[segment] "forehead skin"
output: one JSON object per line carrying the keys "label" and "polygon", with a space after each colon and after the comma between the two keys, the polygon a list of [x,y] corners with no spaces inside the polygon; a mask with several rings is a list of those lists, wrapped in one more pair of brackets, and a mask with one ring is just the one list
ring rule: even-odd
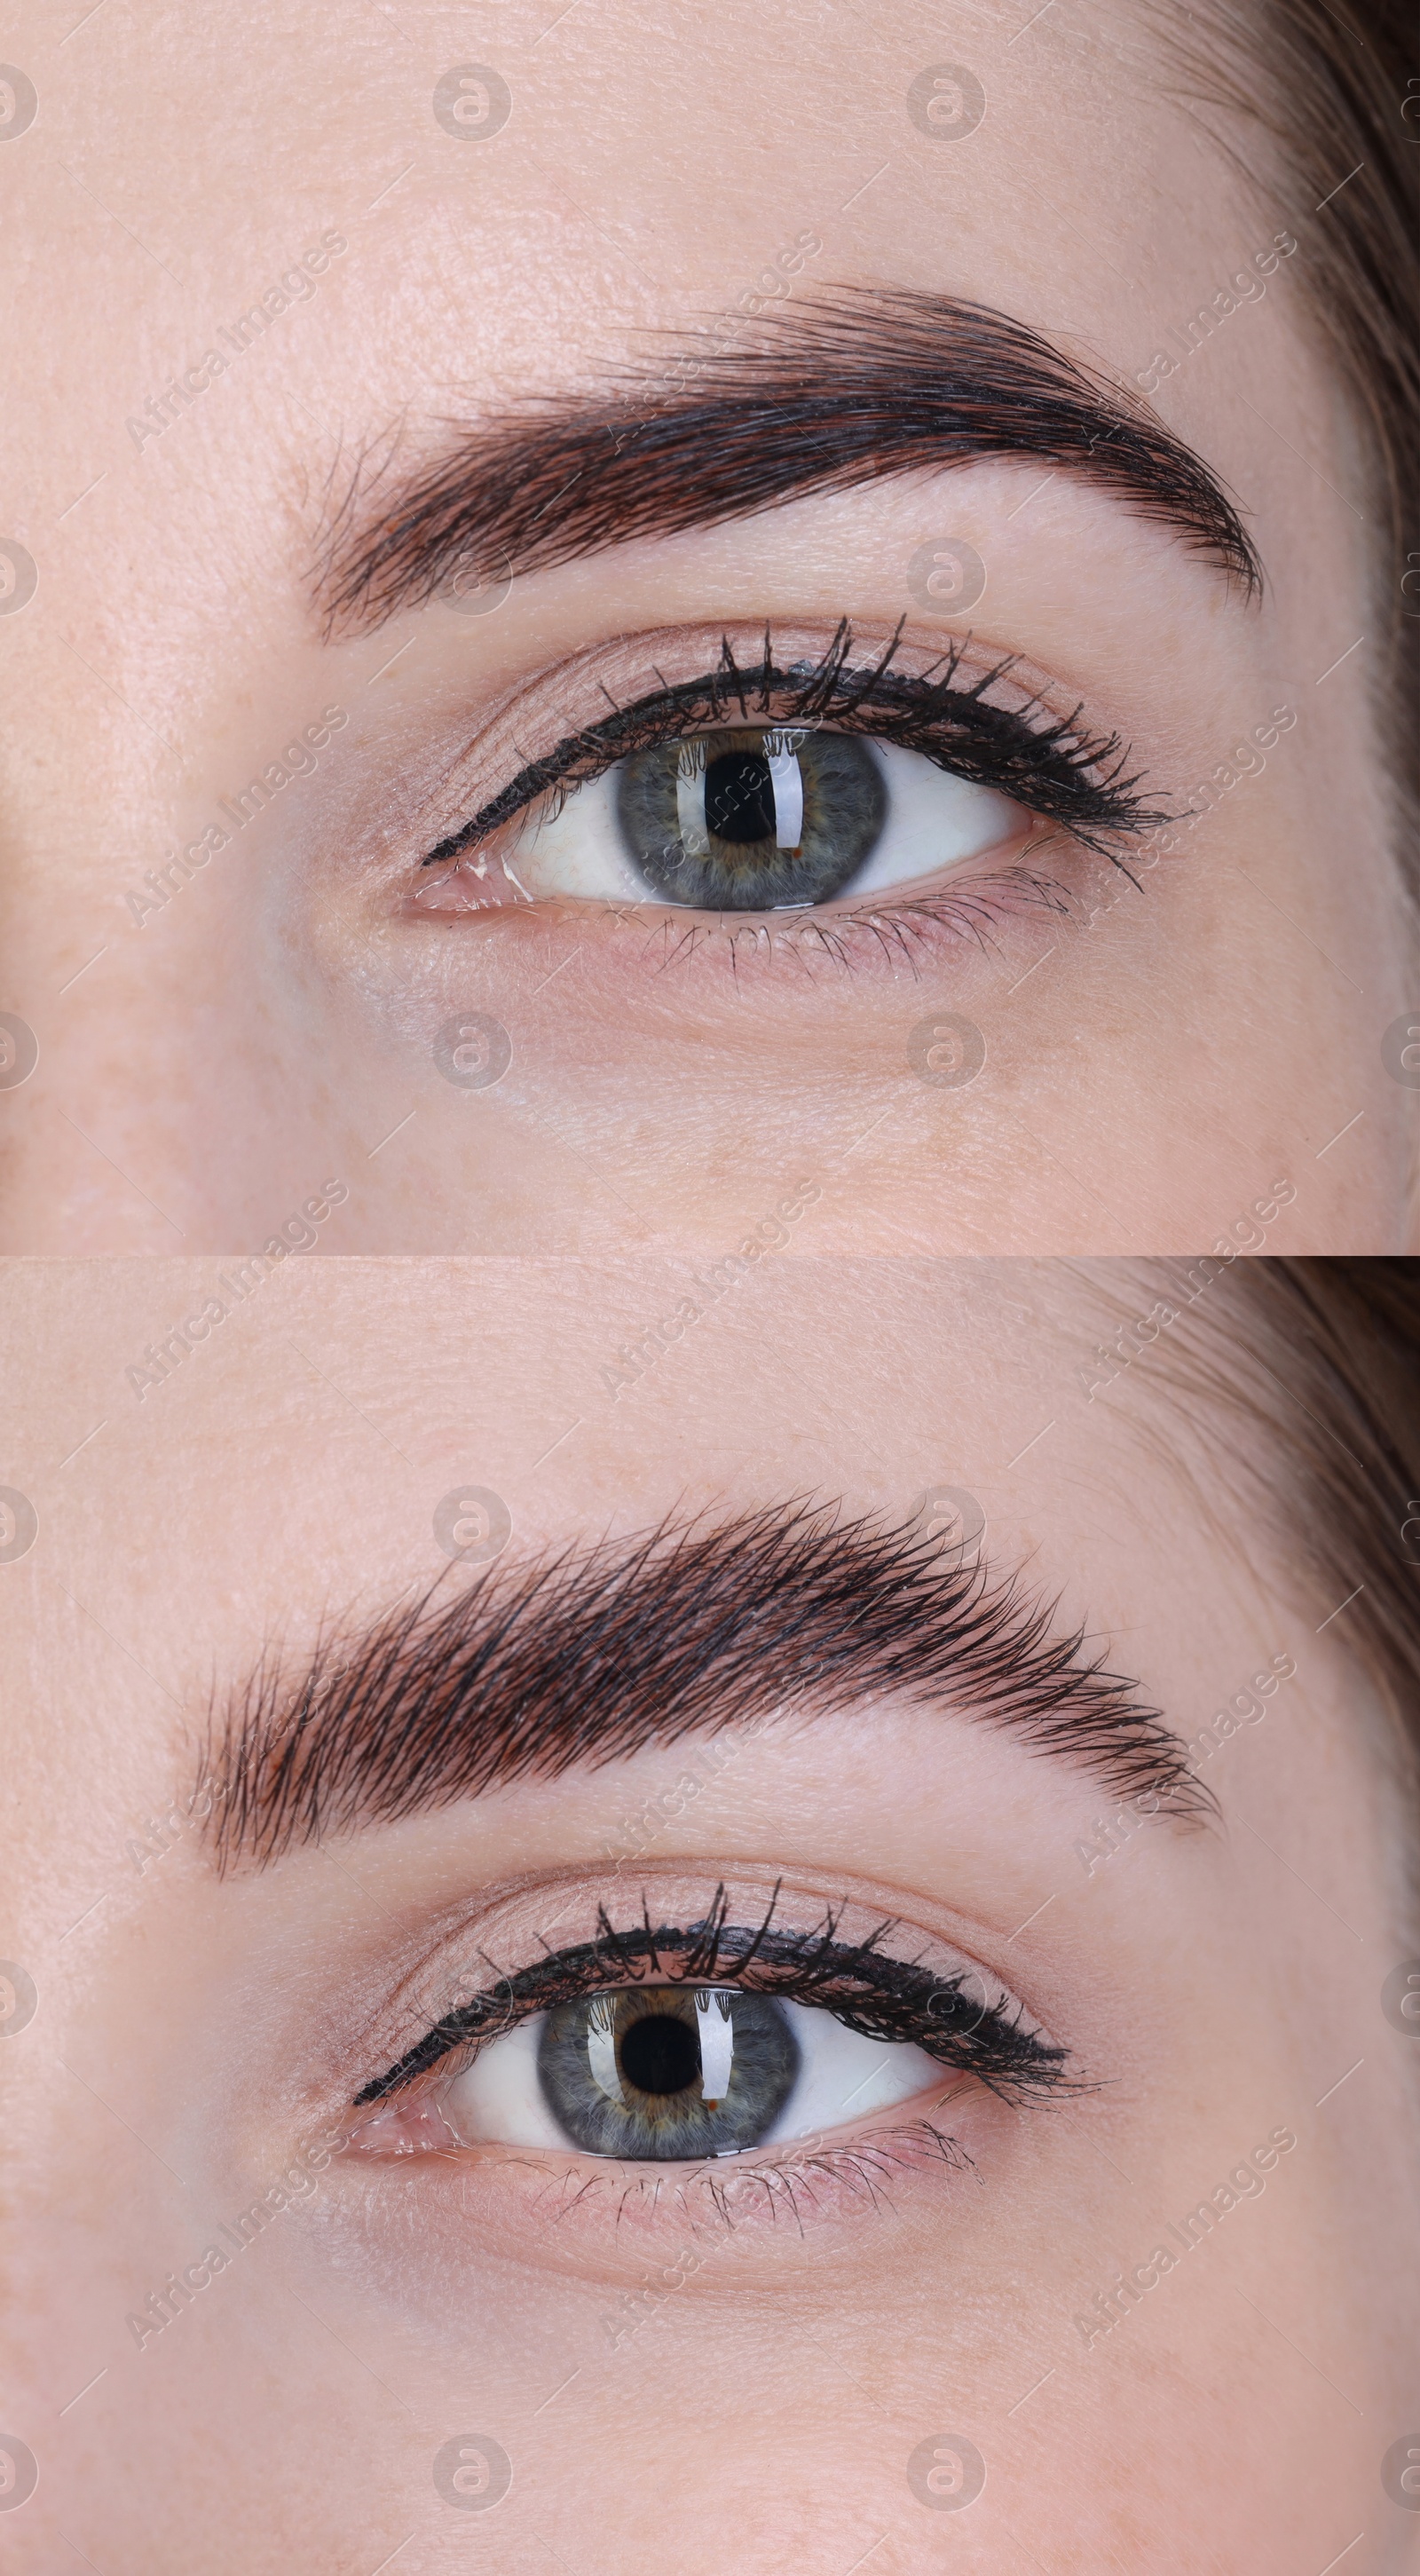
{"label": "forehead skin", "polygon": [[[42,567],[34,600],[0,625],[6,1002],[39,1032],[41,1068],[7,1100],[6,1240],[19,1249],[188,1249],[259,1239],[329,1171],[351,1182],[334,1249],[560,1250],[724,1237],[773,1199],[790,1144],[824,1183],[814,1249],[1196,1249],[1287,1176],[1297,1193],[1268,1224],[1272,1249],[1382,1248],[1397,1239],[1407,1164],[1404,1092],[1380,1071],[1379,1034],[1405,1004],[1365,702],[1362,604],[1353,462],[1301,327],[1307,240],[1150,397],[1239,499],[1269,572],[1263,605],[1245,609],[1213,571],[1073,477],[989,464],[837,497],[528,579],[494,619],[411,615],[378,636],[321,646],[307,578],[325,516],[364,450],[399,428],[417,458],[446,423],[656,362],[745,296],[801,233],[822,244],[792,290],[882,282],[968,296],[1018,316],[1134,391],[1194,312],[1279,229],[1197,118],[1167,101],[1141,24],[1067,1],[1016,26],[972,8],[943,37],[931,15],[730,6],[711,12],[513,5],[471,21],[421,9],[199,15],[182,46],[114,0],[68,36],[29,34],[38,117],[6,152],[7,233],[24,248],[11,296],[5,525]],[[832,977],[794,995],[712,979],[617,983],[567,936],[477,944],[395,918],[391,881],[420,854],[411,817],[488,703],[611,630],[779,614],[831,624],[848,606],[889,631],[908,603],[899,567],[943,526],[978,546],[990,576],[975,630],[987,649],[1020,651],[1118,724],[1181,803],[1278,704],[1301,712],[1262,773],[1227,791],[1188,861],[1151,879],[1057,949],[1043,922],[1002,950],[856,996]],[[140,931],[125,896],[328,703],[349,714],[335,753]],[[327,230],[347,243],[308,297],[141,453],[125,425]],[[518,1032],[515,1075],[476,1108],[430,1073],[432,1034],[469,993]],[[896,1031],[945,1006],[990,1027],[990,1080],[958,1096],[908,1082]],[[514,107],[491,142],[459,144],[431,116],[434,82],[470,55],[503,66]],[[902,102],[945,45],[984,86],[985,118],[959,146],[926,140]]]}
{"label": "forehead skin", "polygon": [[[694,2540],[678,2563],[836,2576],[871,2544],[904,2576],[929,2562],[902,2464],[917,2443],[954,2424],[990,2459],[988,2489],[952,2547],[972,2576],[997,2576],[1015,2546],[1057,2568],[1306,2565],[1317,2534],[1376,2513],[1381,2430],[1401,2421],[1414,2254],[1401,2171],[1413,2113],[1372,1996],[1402,1951],[1379,1764],[1335,1631],[1259,1584],[1138,1438],[1152,1402],[1142,1361],[1117,1411],[1086,1403],[1072,1374],[1099,1331],[1093,1294],[1044,1266],[779,1264],[701,1320],[627,1396],[604,1391],[602,1366],[680,1293],[682,1266],[292,1264],[139,1402],[123,1372],[210,1284],[207,1264],[12,1267],[3,1357],[32,1352],[2,1472],[37,1503],[41,1536],[4,1580],[3,1765],[11,1789],[9,1954],[33,1962],[42,2005],[17,2041],[10,2127],[22,2224],[11,2231],[25,2423],[45,2484],[8,2537],[26,2576],[52,2564],[59,2529],[99,2564],[342,2571],[406,2544],[422,2570],[462,2566],[428,2461],[467,2422],[496,2434],[518,2465],[489,2543],[496,2568],[664,2565],[667,2465]],[[563,2253],[561,2238],[413,2227],[339,2176],[235,2282],[135,2354],[123,2315],[194,2251],[211,2212],[240,2211],[306,2132],[310,2053],[335,2048],[345,2100],[392,2055],[367,2034],[427,1912],[518,1871],[595,1870],[624,1817],[680,1773],[678,1754],[519,1789],[222,1883],[183,1831],[150,1869],[131,1860],[187,1781],[208,1677],[238,1671],[270,1633],[306,1642],[322,1612],[376,1607],[437,1569],[437,1501],[472,1475],[507,1501],[518,1548],[816,1489],[894,1515],[937,1484],[975,1492],[1003,1562],[1026,1557],[1189,1735],[1279,1650],[1299,1668],[1265,1718],[1218,1754],[1219,1831],[1150,1829],[1092,1872],[1076,1856],[1102,1802],[1086,1781],[949,1718],[758,1738],[664,1844],[699,1869],[747,1857],[825,1882],[886,1879],[912,1916],[945,1903],[1047,2018],[1110,2070],[1104,2098],[1040,2118],[968,2188],[782,2245],[751,2231],[613,2367],[597,2320],[679,2246]],[[1071,2317],[1278,2126],[1298,2139],[1219,2244],[1088,2351]],[[827,2473],[848,2452],[862,2464],[848,2494]],[[704,2461],[708,2371],[719,2459]]]}
{"label": "forehead skin", "polygon": [[[432,1526],[440,1499],[466,1481],[487,1486],[508,1506],[515,1555],[647,1530],[668,1515],[727,1517],[794,1496],[841,1498],[848,1511],[904,1522],[929,1488],[962,1486],[978,1497],[1001,1565],[1035,1561],[1067,1624],[1086,1616],[1132,1668],[1147,1644],[1175,1670],[1198,1655],[1184,1602],[1214,1561],[1190,1514],[1165,1492],[1132,1533],[1132,1418],[1085,1399],[1100,1322],[1079,1281],[1046,1265],[769,1263],[704,1308],[633,1385],[625,1357],[696,1288],[690,1264],[292,1262],[231,1312],[162,1383],[143,1361],[215,1288],[216,1264],[16,1265],[7,1278],[9,1329],[21,1349],[39,1296],[58,1323],[54,1349],[84,1354],[78,1386],[30,1358],[11,1422],[12,1477],[44,1514],[47,1561],[72,1589],[88,1654],[101,1653],[110,1683],[147,1710],[132,1758],[150,1762],[162,1709],[201,1712],[212,1673],[237,1678],[272,1636],[299,1654],[325,1622],[367,1615],[445,1566]],[[125,1530],[121,1496],[135,1482],[160,1520],[160,1544]],[[155,1741],[180,1765],[196,1753],[175,1716]],[[128,1671],[112,1664],[115,1638],[138,1649]],[[1236,1588],[1251,1617],[1257,1588],[1243,1576]],[[73,1617],[43,1591],[44,1616]]]}

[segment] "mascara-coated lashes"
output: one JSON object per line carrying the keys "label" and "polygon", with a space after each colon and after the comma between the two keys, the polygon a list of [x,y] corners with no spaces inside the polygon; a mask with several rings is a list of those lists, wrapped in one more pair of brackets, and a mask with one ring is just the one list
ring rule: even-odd
{"label": "mascara-coated lashes", "polygon": [[704,1919],[682,1926],[652,1924],[647,1910],[632,1928],[617,1931],[600,1907],[596,1937],[549,1954],[446,2013],[390,2067],[355,2094],[356,2108],[374,2104],[400,2092],[455,2052],[475,2052],[520,2027],[526,2020],[591,1994],[668,1981],[686,1988],[728,1985],[821,2009],[866,2039],[911,2043],[940,2065],[974,2077],[1007,2101],[1073,2088],[1065,2050],[1030,2030],[1018,2005],[989,2002],[979,1973],[958,1966],[946,1969],[895,1956],[882,1946],[897,1926],[884,1920],[859,1941],[839,1939],[841,1914],[830,1909],[812,1930],[774,1929],[778,1890],[758,1926],[731,1924],[723,1886]]}
{"label": "mascara-coated lashes", "polygon": [[1019,802],[1040,820],[1064,826],[1080,841],[1109,855],[1110,840],[1135,837],[1168,821],[1167,812],[1147,802],[1119,735],[1093,736],[1079,729],[1079,712],[1046,720],[1032,697],[1021,708],[1000,704],[986,693],[1011,675],[1017,657],[1009,655],[962,683],[963,647],[952,642],[925,674],[896,668],[904,622],[872,661],[854,661],[852,626],[844,619],[817,663],[777,664],[768,626],[758,662],[742,666],[725,636],[715,668],[694,678],[661,685],[564,736],[552,750],[529,762],[470,818],[426,855],[424,867],[458,859],[541,803],[544,821],[556,816],[571,793],[630,756],[732,722],[857,732],[923,755],[941,769]]}

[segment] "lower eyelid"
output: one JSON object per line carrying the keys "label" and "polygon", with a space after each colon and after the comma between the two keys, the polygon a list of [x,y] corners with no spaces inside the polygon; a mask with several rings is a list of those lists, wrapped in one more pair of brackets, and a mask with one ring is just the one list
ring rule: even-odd
{"label": "lower eyelid", "polygon": [[806,990],[825,966],[847,973],[916,973],[973,964],[1013,928],[1033,922],[1057,927],[1090,908],[1084,853],[1063,827],[1032,825],[1017,847],[857,899],[851,895],[827,906],[767,914],[713,914],[652,904],[550,898],[489,901],[476,881],[461,880],[456,870],[410,899],[410,916],[428,915],[458,936],[463,929],[543,940],[549,969],[560,964],[567,935],[582,944],[586,954],[579,973],[593,972],[602,941],[607,943],[614,970],[651,976],[721,971],[743,998],[746,974],[802,974]]}

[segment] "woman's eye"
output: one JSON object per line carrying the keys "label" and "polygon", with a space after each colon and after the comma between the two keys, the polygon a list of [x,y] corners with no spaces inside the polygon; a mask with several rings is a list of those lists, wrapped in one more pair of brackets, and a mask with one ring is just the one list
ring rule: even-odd
{"label": "woman's eye", "polygon": [[557,2006],[490,2044],[440,2092],[441,2121],[459,2143],[499,2142],[639,2161],[689,2161],[726,2156],[833,2128],[920,2094],[941,2078],[942,2069],[911,2043],[879,2041],[852,2031],[824,2009],[738,1989],[661,1986],[601,1993]]}
{"label": "woman's eye", "polygon": [[[507,894],[493,894],[504,868],[476,859],[472,868],[490,901],[551,897],[676,906],[718,913],[765,913],[824,905],[841,896],[865,897],[976,857],[1020,836],[1031,824],[1024,808],[998,792],[946,771],[920,752],[855,734],[802,727],[753,727],[705,732],[635,752],[568,794],[560,809],[519,832],[506,851]],[[433,888],[423,902],[442,909]]]}

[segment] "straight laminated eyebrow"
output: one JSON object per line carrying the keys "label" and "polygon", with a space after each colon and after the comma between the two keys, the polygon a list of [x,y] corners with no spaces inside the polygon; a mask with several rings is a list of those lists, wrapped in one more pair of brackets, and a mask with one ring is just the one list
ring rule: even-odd
{"label": "straight laminated eyebrow", "polygon": [[367,630],[434,597],[455,575],[488,579],[551,568],[627,541],[717,525],[816,491],[840,490],[895,474],[1015,456],[1080,474],[1140,516],[1165,526],[1254,595],[1261,589],[1261,565],[1234,505],[1208,467],[1149,411],[1013,317],[965,300],[914,291],[845,287],[763,318],[754,346],[703,351],[654,374],[631,370],[598,393],[547,400],[455,432],[434,459],[397,483],[393,454],[372,475],[359,463],[323,534],[314,585],[327,636]]}
{"label": "straight laminated eyebrow", "polygon": [[1173,1816],[1202,1817],[1213,1803],[1188,1764],[1185,1747],[1129,1680],[1087,1653],[1083,1631],[1057,1629],[1052,1604],[916,1528],[843,1517],[834,1506],[795,1499],[726,1521],[670,1519],[636,1538],[570,1546],[511,1566],[504,1559],[448,1599],[437,1585],[352,1637],[333,1630],[293,1669],[272,1646],[230,1699],[214,1701],[202,1769],[208,1840],[221,1870],[247,1859],[262,1865],[303,1844],[445,1807],[505,1783],[603,1765],[654,1745],[783,1716],[808,1720],[889,1694],[948,1706],[1089,1772],[1118,1796],[1155,1793]]}

